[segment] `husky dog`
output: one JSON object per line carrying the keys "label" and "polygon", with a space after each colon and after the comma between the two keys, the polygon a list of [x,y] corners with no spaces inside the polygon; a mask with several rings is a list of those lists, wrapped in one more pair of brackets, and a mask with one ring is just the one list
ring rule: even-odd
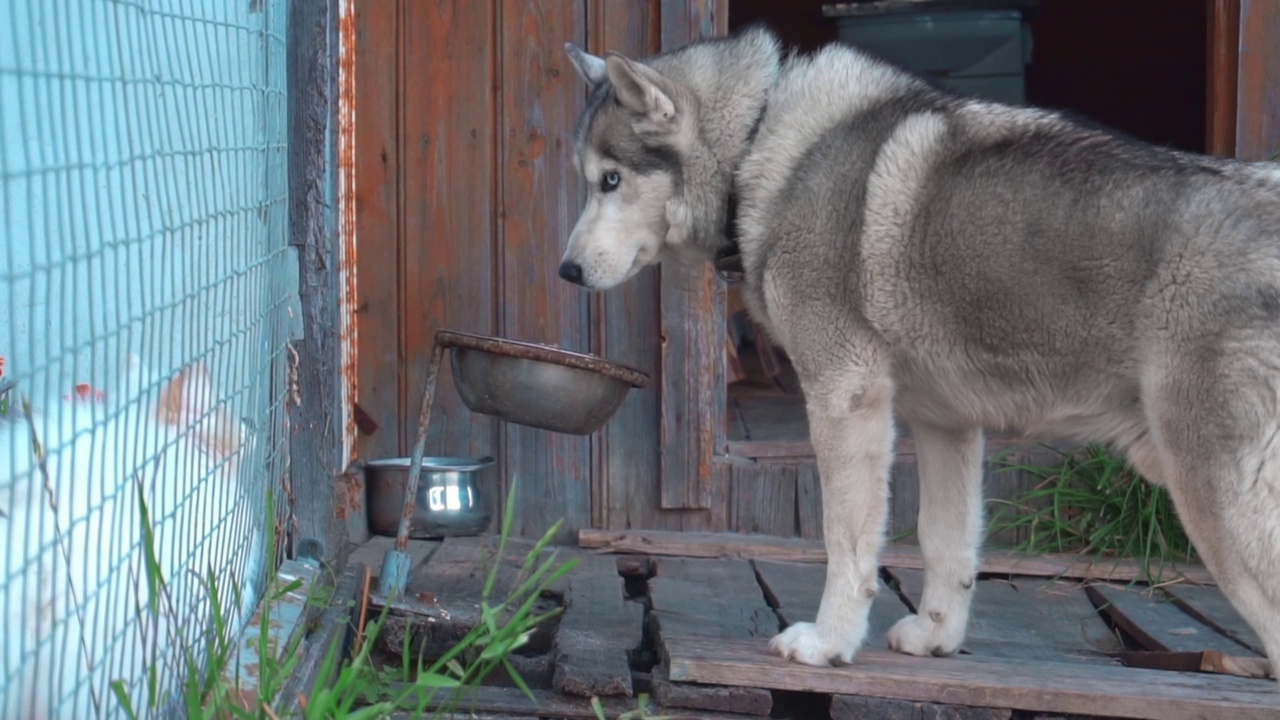
{"label": "husky dog", "polygon": [[575,130],[575,163],[590,191],[558,271],[564,279],[595,291],[614,287],[654,262],[739,258],[745,298],[752,316],[791,357],[801,382],[821,480],[828,573],[816,623],[795,623],[770,641],[775,652],[811,666],[851,661],[865,637],[885,530],[896,417],[912,428],[919,453],[922,499],[918,529],[926,576],[919,612],[901,619],[888,634],[889,647],[908,654],[945,656],[956,651],[965,636],[983,526],[981,489],[984,429],[1110,443],[1148,480],[1168,489],[1194,545],[1232,602],[1263,639],[1270,658],[1280,657],[1280,165],[1233,161],[1173,151],[1074,123],[1058,114],[962,97],[848,46],[831,45],[812,55],[783,57],[776,37],[759,27],[639,61],[612,52],[601,59],[567,44],[568,56],[592,92]]}

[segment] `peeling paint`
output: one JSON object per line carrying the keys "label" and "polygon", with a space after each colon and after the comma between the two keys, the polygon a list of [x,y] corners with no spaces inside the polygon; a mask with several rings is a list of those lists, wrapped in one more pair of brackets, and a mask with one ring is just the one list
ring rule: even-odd
{"label": "peeling paint", "polygon": [[356,261],[356,159],[355,154],[356,70],[355,66],[356,26],[354,0],[340,0],[338,11],[339,58],[338,65],[338,157],[337,161],[338,185],[339,285],[341,289],[339,316],[342,322],[339,330],[340,360],[342,380],[341,415],[344,465],[348,465],[355,460],[356,421],[352,407],[357,397],[358,384],[357,365],[358,307]]}
{"label": "peeling paint", "polygon": [[276,574],[276,587],[284,587],[299,580],[299,586],[273,600],[270,604],[260,603],[239,639],[236,657],[231,660],[223,672],[223,676],[230,686],[234,687],[244,708],[256,707],[258,701],[257,694],[261,671],[261,659],[258,654],[260,639],[262,613],[269,608],[267,647],[272,657],[281,660],[281,651],[289,646],[291,638],[302,629],[307,612],[308,598],[320,573],[319,565],[307,560],[284,560]]}

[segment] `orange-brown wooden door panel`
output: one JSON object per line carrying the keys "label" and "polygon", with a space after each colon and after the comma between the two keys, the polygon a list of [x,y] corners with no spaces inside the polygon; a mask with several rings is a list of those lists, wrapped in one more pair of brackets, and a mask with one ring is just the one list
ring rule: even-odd
{"label": "orange-brown wooden door panel", "polygon": [[1210,153],[1250,160],[1276,159],[1280,149],[1280,4],[1274,0],[1210,0],[1208,7],[1209,17],[1207,144]]}
{"label": "orange-brown wooden door panel", "polygon": [[1237,115],[1236,120],[1236,155],[1242,159],[1253,160],[1276,159],[1280,153],[1280,3],[1275,0],[1240,0],[1240,25]]}

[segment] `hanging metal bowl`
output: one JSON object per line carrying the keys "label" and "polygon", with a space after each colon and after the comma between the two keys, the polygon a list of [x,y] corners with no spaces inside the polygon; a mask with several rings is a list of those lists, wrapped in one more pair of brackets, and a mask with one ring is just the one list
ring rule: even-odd
{"label": "hanging metal bowl", "polygon": [[508,422],[565,434],[586,435],[599,429],[613,416],[631,389],[647,387],[649,376],[639,370],[595,356],[566,350],[552,346],[451,331],[441,330],[436,333],[436,343],[451,349],[452,371],[459,396],[471,411]]}

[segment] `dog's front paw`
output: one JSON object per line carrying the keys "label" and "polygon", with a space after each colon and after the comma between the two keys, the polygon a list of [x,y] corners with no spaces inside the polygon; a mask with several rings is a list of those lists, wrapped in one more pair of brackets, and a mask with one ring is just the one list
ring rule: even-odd
{"label": "dog's front paw", "polygon": [[946,617],[934,613],[923,615],[908,615],[897,622],[887,634],[888,647],[894,651],[919,656],[931,655],[941,657],[952,655],[959,649],[964,637],[964,624],[949,621]]}
{"label": "dog's front paw", "polygon": [[816,624],[805,622],[797,622],[770,640],[770,649],[787,659],[811,666],[827,666],[851,662],[857,648],[857,643],[840,642],[838,634],[820,632]]}

